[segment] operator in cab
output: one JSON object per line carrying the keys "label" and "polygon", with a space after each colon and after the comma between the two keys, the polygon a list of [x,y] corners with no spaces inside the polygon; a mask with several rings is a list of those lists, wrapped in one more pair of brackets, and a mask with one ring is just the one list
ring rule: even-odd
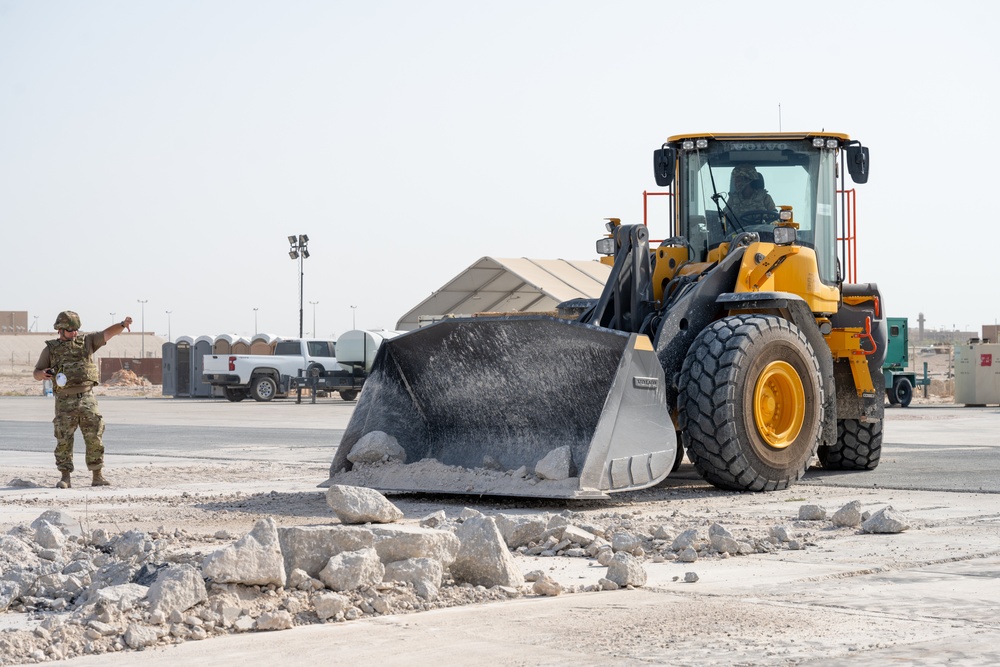
{"label": "operator in cab", "polygon": [[[764,186],[764,178],[753,165],[739,165],[733,169],[732,180],[733,189],[729,194],[726,203],[725,214],[731,226],[738,230],[749,225],[760,224],[766,220],[765,212],[775,212],[774,219],[777,219],[775,203]],[[760,213],[753,216],[754,220],[747,220],[740,217],[751,212]]]}

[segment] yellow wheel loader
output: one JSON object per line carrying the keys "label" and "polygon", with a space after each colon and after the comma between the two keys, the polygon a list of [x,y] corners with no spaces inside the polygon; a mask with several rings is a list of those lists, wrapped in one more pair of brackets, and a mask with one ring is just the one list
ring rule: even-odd
{"label": "yellow wheel loader", "polygon": [[[875,284],[854,282],[854,190],[846,188],[846,173],[858,184],[868,181],[869,150],[842,133],[809,133],[675,135],[654,152],[654,177],[669,201],[670,238],[651,244],[647,226],[608,221],[608,235],[597,241],[597,250],[613,268],[600,299],[566,301],[553,314],[498,314],[449,319],[399,336],[383,344],[332,463],[330,483],[358,484],[390,492],[432,492],[588,499],[656,485],[678,466],[684,452],[705,480],[722,489],[753,491],[781,490],[801,477],[815,456],[826,469],[875,469],[881,452],[886,328],[881,296]],[[397,444],[403,454],[364,464],[350,452],[375,437]]]}

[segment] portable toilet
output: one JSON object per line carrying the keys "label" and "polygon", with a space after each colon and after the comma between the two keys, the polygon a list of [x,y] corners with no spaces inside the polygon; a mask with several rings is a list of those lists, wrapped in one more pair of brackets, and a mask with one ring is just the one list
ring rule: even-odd
{"label": "portable toilet", "polygon": [[181,336],[176,339],[176,369],[174,375],[176,379],[176,390],[173,397],[191,397],[191,372],[193,339],[187,336]]}
{"label": "portable toilet", "polygon": [[204,357],[212,354],[214,339],[209,336],[200,336],[193,343],[191,356],[190,395],[193,397],[211,397],[213,394],[212,385],[202,382],[202,376],[204,369]]}
{"label": "portable toilet", "polygon": [[237,339],[237,337],[231,334],[220,334],[215,339],[213,343],[212,354],[217,355],[228,355],[231,353],[233,344]]}
{"label": "portable toilet", "polygon": [[246,355],[250,354],[250,341],[242,337],[232,343],[230,354],[237,355]]}
{"label": "portable toilet", "polygon": [[274,350],[274,346],[277,339],[269,334],[263,333],[258,333],[251,339],[250,346],[250,354],[259,355],[272,355]]}
{"label": "portable toilet", "polygon": [[162,368],[162,394],[165,396],[176,396],[177,386],[176,366],[177,362],[177,347],[175,343],[171,342],[166,342],[161,346]]}

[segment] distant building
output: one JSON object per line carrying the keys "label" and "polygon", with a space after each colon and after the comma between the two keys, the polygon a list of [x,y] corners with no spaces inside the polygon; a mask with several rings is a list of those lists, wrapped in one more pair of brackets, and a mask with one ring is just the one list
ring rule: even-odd
{"label": "distant building", "polygon": [[28,332],[28,311],[0,311],[0,333],[5,334],[19,334]]}

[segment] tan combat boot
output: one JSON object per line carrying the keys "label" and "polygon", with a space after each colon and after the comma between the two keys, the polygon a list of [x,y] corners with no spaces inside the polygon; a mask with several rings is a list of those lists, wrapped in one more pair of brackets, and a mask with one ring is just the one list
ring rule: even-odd
{"label": "tan combat boot", "polygon": [[62,489],[67,488],[71,488],[71,473],[68,471],[62,471],[62,476],[60,481],[56,483],[56,488],[60,488]]}
{"label": "tan combat boot", "polygon": [[109,486],[112,484],[102,476],[102,471],[99,469],[93,471],[93,477],[92,486]]}

